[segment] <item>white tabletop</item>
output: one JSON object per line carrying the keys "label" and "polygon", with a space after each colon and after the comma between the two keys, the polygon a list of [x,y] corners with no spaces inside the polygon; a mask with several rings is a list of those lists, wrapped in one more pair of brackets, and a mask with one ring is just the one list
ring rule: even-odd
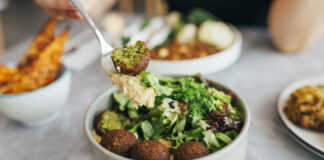
{"label": "white tabletop", "polygon": [[[311,49],[307,50],[300,54],[282,54],[274,50],[270,43],[268,35],[264,30],[247,28],[241,29],[244,39],[242,55],[238,62],[231,67],[221,72],[205,76],[222,83],[237,91],[248,103],[252,116],[251,126],[249,132],[248,150],[246,160],[271,160],[275,159],[292,160],[300,160],[321,159],[304,148],[292,139],[286,132],[278,118],[276,110],[276,103],[277,97],[282,88],[291,82],[297,79],[313,75],[324,74],[324,41],[322,41]],[[83,132],[83,116],[88,105],[97,95],[112,86],[101,67],[99,60],[80,71],[73,72],[73,76],[72,91],[69,99],[64,109],[57,120],[45,127],[33,128],[28,128],[10,120],[6,117],[0,114],[0,160],[48,160],[91,160],[91,152]],[[26,47],[26,42],[11,48],[5,56],[0,57],[0,62],[15,61]]]}

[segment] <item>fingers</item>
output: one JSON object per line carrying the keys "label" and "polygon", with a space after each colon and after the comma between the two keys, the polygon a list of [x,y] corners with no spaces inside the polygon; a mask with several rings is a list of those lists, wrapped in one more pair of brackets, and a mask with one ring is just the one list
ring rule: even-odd
{"label": "fingers", "polygon": [[66,18],[77,19],[81,19],[82,17],[79,12],[72,10],[66,10],[50,9],[43,9],[52,16],[57,18],[60,19]]}
{"label": "fingers", "polygon": [[69,0],[35,0],[35,3],[42,7],[43,8],[53,9],[62,10],[75,10],[74,6],[70,2]]}

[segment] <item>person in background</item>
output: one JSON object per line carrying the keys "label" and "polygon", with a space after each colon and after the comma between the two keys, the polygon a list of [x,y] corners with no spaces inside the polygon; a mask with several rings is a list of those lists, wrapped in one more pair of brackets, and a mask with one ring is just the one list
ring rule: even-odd
{"label": "person in background", "polygon": [[[170,8],[170,10],[176,10],[181,12],[185,12],[193,8],[200,7],[208,10],[224,20],[226,22],[237,25],[260,26],[264,26],[268,25],[269,32],[273,43],[277,49],[283,52],[298,52],[310,47],[320,40],[324,35],[324,0],[243,0],[191,0],[167,0]],[[68,0],[35,0],[35,2],[51,15],[61,18],[81,19],[81,16],[69,2]],[[82,0],[83,3],[87,11],[96,10],[96,6],[101,5],[104,1],[110,7],[114,4],[116,0]]]}

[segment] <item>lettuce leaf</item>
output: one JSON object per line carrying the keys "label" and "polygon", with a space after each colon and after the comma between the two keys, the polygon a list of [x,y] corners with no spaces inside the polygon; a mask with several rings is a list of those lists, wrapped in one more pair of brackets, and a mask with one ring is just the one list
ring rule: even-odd
{"label": "lettuce leaf", "polygon": [[147,87],[152,87],[155,91],[155,93],[159,96],[163,94],[167,96],[170,96],[172,92],[172,88],[171,88],[164,86],[160,85],[159,80],[154,74],[149,72],[143,71],[140,74],[143,80],[141,81],[141,85]]}

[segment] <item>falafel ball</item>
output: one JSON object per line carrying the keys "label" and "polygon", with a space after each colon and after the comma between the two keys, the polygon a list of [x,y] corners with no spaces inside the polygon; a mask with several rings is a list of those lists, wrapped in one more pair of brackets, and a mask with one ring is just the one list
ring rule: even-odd
{"label": "falafel ball", "polygon": [[103,135],[102,139],[100,143],[101,145],[110,151],[111,151],[117,154],[125,157],[129,157],[130,156],[131,148],[134,145],[138,143],[137,139],[133,133],[129,132],[130,131],[115,129],[117,130],[112,130]]}
{"label": "falafel ball", "polygon": [[148,49],[143,41],[136,41],[135,44],[121,47],[119,48],[115,48],[112,52],[111,58],[113,62],[115,68],[117,72],[128,75],[132,75],[133,76],[137,75],[142,71],[146,70],[150,60],[150,54]]}
{"label": "falafel ball", "polygon": [[209,151],[205,145],[201,143],[193,141],[189,141],[180,145],[176,150],[174,154],[174,160],[189,160],[199,158],[205,156],[209,154]]}
{"label": "falafel ball", "polygon": [[102,136],[109,131],[115,129],[123,129],[122,123],[119,116],[116,112],[109,110],[104,110],[96,117],[95,122],[95,129],[97,134],[101,136]]}
{"label": "falafel ball", "polygon": [[168,148],[166,147],[161,143],[157,141],[151,140],[145,140],[133,146],[132,149],[131,154],[131,158],[137,160],[169,160],[170,158],[170,154]]}

